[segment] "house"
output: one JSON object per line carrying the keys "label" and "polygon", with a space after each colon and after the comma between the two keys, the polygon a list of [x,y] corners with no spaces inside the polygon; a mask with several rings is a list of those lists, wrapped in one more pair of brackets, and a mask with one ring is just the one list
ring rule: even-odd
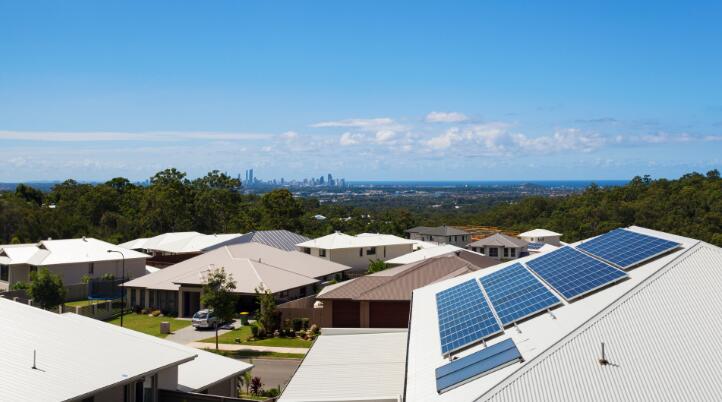
{"label": "house", "polygon": [[415,242],[394,235],[365,233],[354,236],[347,235],[339,232],[297,244],[296,246],[298,251],[351,267],[351,273],[357,275],[366,274],[370,261],[379,259],[385,261],[409,253],[413,251]]}
{"label": "house", "polygon": [[443,225],[444,226],[432,227],[419,226],[406,230],[406,232],[410,239],[430,242],[434,242],[438,244],[448,244],[460,247],[464,247],[471,242],[471,233],[449,226]]}
{"label": "house", "polygon": [[145,262],[148,255],[138,252],[125,249],[97,239],[84,237],[78,239],[46,240],[30,244],[0,245],[0,290],[6,290],[12,287],[16,282],[28,282],[31,272],[37,271],[39,267],[43,267],[60,276],[64,285],[82,284],[85,277],[99,278],[105,275],[111,275],[121,279],[124,265],[126,278],[135,278],[146,274]]}
{"label": "house", "polygon": [[201,308],[201,292],[205,275],[214,268],[222,268],[234,278],[236,285],[235,292],[240,296],[238,308],[242,311],[255,311],[256,289],[265,288],[273,292],[279,302],[314,294],[316,288],[323,282],[333,279],[347,271],[350,267],[329,261],[325,261],[296,251],[286,251],[259,243],[246,243],[223,246],[150,274],[125,283],[131,305],[156,308],[185,317],[191,316]]}
{"label": "house", "polygon": [[555,246],[561,246],[560,237],[563,235],[549,230],[543,229],[536,229],[519,234],[518,237],[530,243],[540,243],[549,244]]}
{"label": "house", "polygon": [[455,253],[459,256],[482,268],[498,263],[498,260],[487,257],[482,254],[452,245],[444,244],[426,248],[422,248],[408,254],[403,255],[386,261],[387,264],[395,266],[408,264],[447,254]]}
{"label": "house", "polygon": [[[414,290],[409,331],[404,397],[405,401],[580,401],[679,400],[716,400],[722,391],[718,375],[722,368],[718,341],[715,336],[722,324],[722,249],[698,240],[634,226],[568,245],[548,253],[529,256],[433,284]],[[483,292],[483,304],[460,304],[453,300],[479,300]],[[454,328],[453,319],[462,315],[465,325]]]}
{"label": "house", "polygon": [[[316,296],[316,300],[323,303],[321,326],[325,328],[329,327],[350,328],[406,328],[408,324],[411,295],[414,289],[425,286],[438,280],[473,272],[482,268],[455,254],[456,253],[430,258],[418,262],[391,268],[372,274],[327,286]],[[497,259],[487,259],[485,267],[498,263]],[[467,250],[465,254],[473,254]]]}
{"label": "house", "polygon": [[218,234],[208,235],[195,232],[173,232],[159,235],[149,238],[140,238],[119,244],[119,246],[128,249],[139,251],[150,255],[151,256],[148,260],[148,265],[160,268],[191,258],[224,243],[228,242],[242,236],[238,233],[230,234]]}
{"label": "house", "polygon": [[322,401],[355,402],[361,401],[400,402],[403,393],[407,334],[406,330],[380,329],[342,329],[330,328],[325,330],[317,338],[281,395],[279,402],[309,402]]}
{"label": "house", "polygon": [[187,391],[235,397],[237,377],[253,367],[249,364],[195,349],[100,321],[74,314],[58,314],[5,299],[0,297],[0,325],[3,329],[3,341],[0,345],[3,362],[0,366],[0,377],[7,379],[0,387],[1,399],[14,402],[61,401],[80,401],[115,402],[138,401],[151,402],[165,400],[171,395],[190,396]]}
{"label": "house", "polygon": [[212,249],[227,245],[242,244],[251,242],[264,244],[276,248],[287,251],[296,251],[296,244],[310,240],[309,238],[287,230],[261,230],[259,231],[252,231],[230,240],[205,249],[203,251],[208,251]]}
{"label": "house", "polygon": [[489,257],[504,260],[519,258],[527,253],[527,242],[517,238],[500,233],[495,234],[468,244],[467,248],[473,251],[484,254]]}

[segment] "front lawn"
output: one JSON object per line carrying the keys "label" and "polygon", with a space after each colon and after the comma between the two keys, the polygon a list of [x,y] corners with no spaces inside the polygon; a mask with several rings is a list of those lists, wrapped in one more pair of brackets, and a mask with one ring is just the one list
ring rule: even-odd
{"label": "front lawn", "polygon": [[[235,339],[240,338],[240,344],[260,346],[285,347],[306,348],[310,348],[312,341],[300,339],[301,338],[283,338],[285,337],[273,338],[273,337],[260,340],[255,340],[249,341],[247,340],[252,334],[250,325],[246,325],[238,329],[233,330],[219,336],[219,343],[230,344],[238,344]],[[215,343],[215,336],[213,335],[211,337],[203,340],[200,342]]]}
{"label": "front lawn", "polygon": [[[170,322],[171,333],[188,326],[192,324],[190,320],[181,320],[171,317],[155,317],[142,314],[131,313],[124,316],[123,321],[124,327],[135,330],[140,332],[158,337],[164,338],[168,335],[160,335],[160,323],[166,321]],[[120,317],[119,317],[109,321],[111,324],[120,325]]]}
{"label": "front lawn", "polygon": [[78,300],[80,301],[75,301],[63,303],[67,306],[74,307],[83,307],[106,302],[106,300]]}

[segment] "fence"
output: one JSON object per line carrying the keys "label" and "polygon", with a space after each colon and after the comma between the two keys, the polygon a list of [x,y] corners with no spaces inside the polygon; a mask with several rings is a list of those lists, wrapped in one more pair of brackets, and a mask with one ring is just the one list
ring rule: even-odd
{"label": "fence", "polygon": [[67,301],[75,301],[84,300],[88,298],[88,285],[80,283],[82,284],[78,284],[68,285],[64,286],[66,290],[66,294],[65,299]]}
{"label": "fence", "polygon": [[76,306],[65,304],[62,308],[62,312],[70,312],[99,320],[103,320],[111,318],[119,314],[121,310],[122,302],[121,298],[116,300],[101,301],[87,305],[80,306]]}
{"label": "fence", "polygon": [[318,325],[320,328],[325,326],[323,309],[313,307],[315,302],[315,295],[312,295],[285,303],[277,305],[277,309],[281,314],[281,322],[298,318],[305,318],[309,319],[309,323]]}
{"label": "fence", "polygon": [[[182,392],[181,391],[159,390],[159,402],[260,402],[257,400],[251,400],[203,394]],[[265,402],[276,402],[276,397],[262,401]]]}

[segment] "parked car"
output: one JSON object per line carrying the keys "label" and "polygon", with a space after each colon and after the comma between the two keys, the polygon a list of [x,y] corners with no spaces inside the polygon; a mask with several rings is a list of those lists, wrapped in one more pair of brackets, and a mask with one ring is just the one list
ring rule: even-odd
{"label": "parked car", "polygon": [[212,311],[207,309],[203,309],[195,313],[192,318],[192,326],[196,328],[214,328],[215,324],[220,324],[217,317],[214,315]]}

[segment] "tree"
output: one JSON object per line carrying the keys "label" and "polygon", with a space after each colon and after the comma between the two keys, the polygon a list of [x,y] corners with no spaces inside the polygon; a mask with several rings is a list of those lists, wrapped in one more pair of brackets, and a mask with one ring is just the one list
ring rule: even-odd
{"label": "tree", "polygon": [[218,322],[227,322],[233,320],[237,297],[234,292],[236,286],[234,281],[232,275],[226,273],[223,267],[208,272],[203,284],[202,295],[201,301],[205,307],[212,311],[217,318],[215,327],[216,347],[218,351]]}
{"label": "tree", "polygon": [[257,376],[252,378],[251,383],[250,390],[251,394],[252,394],[256,396],[260,396],[262,389],[263,384],[260,377]]}
{"label": "tree", "polygon": [[377,260],[370,260],[367,272],[369,274],[382,271],[389,267],[387,263],[380,259],[375,259]]}
{"label": "tree", "polygon": [[275,297],[270,289],[262,287],[255,289],[256,292],[259,309],[257,313],[257,319],[264,330],[268,333],[272,332],[275,328],[276,324],[275,322],[276,318],[276,308]]}
{"label": "tree", "polygon": [[46,268],[42,267],[39,271],[30,273],[30,283],[28,287],[28,293],[34,301],[43,309],[50,309],[56,307],[64,302],[66,291],[63,285],[62,279],[57,275],[51,272]]}

